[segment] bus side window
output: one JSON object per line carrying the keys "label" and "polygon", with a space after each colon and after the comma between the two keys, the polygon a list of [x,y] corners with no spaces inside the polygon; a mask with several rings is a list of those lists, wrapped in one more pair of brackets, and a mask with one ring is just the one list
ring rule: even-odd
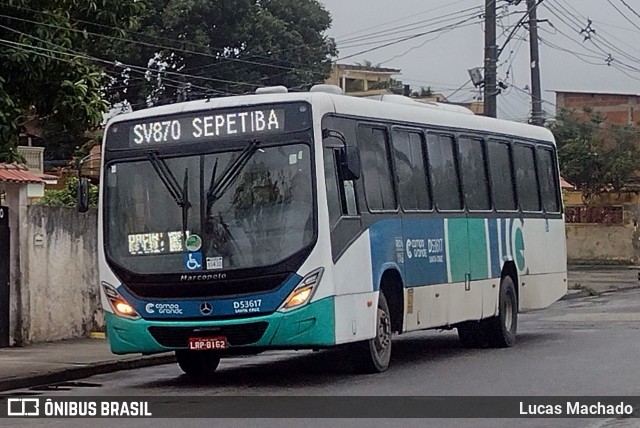
{"label": "bus side window", "polygon": [[340,176],[338,165],[340,165],[341,148],[326,147],[323,149],[324,155],[325,181],[330,221],[331,226],[335,225],[341,216],[354,216],[358,215],[354,186],[353,180],[343,180]]}
{"label": "bus side window", "polygon": [[440,210],[462,210],[462,204],[459,179],[454,152],[453,136],[443,135],[427,134],[427,148],[429,163],[430,176],[433,187],[434,200],[436,207]]}
{"label": "bus side window", "polygon": [[404,210],[409,211],[419,211],[432,210],[431,199],[428,187],[425,166],[422,135],[416,132],[411,132],[403,130],[394,130],[392,136],[392,141],[398,187],[399,199]]}
{"label": "bus side window", "polygon": [[543,202],[546,212],[555,213],[560,213],[560,205],[558,199],[559,190],[556,165],[554,161],[554,155],[552,150],[545,148],[539,147],[537,149],[539,173],[540,177],[540,183]]}
{"label": "bus side window", "polygon": [[490,140],[487,145],[488,149],[489,162],[495,207],[497,211],[517,211],[517,206],[513,182],[513,176],[510,147],[508,143]]}
{"label": "bus side window", "polygon": [[387,134],[385,129],[364,125],[360,125],[357,130],[358,148],[359,146],[363,180],[367,205],[371,211],[385,211],[396,210],[397,204],[390,165],[391,160]]}
{"label": "bus side window", "polygon": [[522,210],[528,212],[541,212],[541,202],[539,192],[539,185],[534,152],[534,147],[530,145],[520,144],[514,144],[514,159],[516,180],[518,199]]}
{"label": "bus side window", "polygon": [[472,211],[491,210],[491,205],[485,160],[484,141],[478,138],[460,137],[458,142],[460,161],[460,168],[462,177],[465,201],[467,208]]}

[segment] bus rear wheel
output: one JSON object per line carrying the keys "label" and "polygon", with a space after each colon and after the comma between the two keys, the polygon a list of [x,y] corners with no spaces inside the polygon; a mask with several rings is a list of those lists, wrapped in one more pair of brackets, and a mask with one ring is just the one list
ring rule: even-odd
{"label": "bus rear wheel", "polygon": [[182,371],[189,376],[194,378],[201,377],[209,377],[213,375],[219,365],[220,357],[216,352],[208,351],[200,351],[178,350],[175,353],[178,364]]}
{"label": "bus rear wheel", "polygon": [[499,311],[498,315],[489,319],[482,321],[482,328],[489,345],[495,348],[505,348],[513,346],[516,338],[518,306],[517,297],[513,280],[507,276],[502,279],[500,286],[499,305]]}
{"label": "bus rear wheel", "polygon": [[384,294],[380,291],[377,309],[376,336],[372,339],[365,341],[352,344],[352,356],[354,365],[357,371],[361,373],[377,373],[384,372],[389,366],[391,357],[392,329],[390,311]]}

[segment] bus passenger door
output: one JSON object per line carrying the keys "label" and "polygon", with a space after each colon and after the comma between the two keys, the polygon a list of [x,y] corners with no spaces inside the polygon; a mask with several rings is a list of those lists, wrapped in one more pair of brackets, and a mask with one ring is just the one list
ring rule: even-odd
{"label": "bus passenger door", "polygon": [[477,238],[475,234],[476,224],[475,220],[465,216],[445,219],[448,239],[446,243],[450,285],[449,296],[449,323],[454,324],[458,322],[473,319],[480,319],[482,312],[482,290],[473,280],[477,274],[475,267],[476,258],[473,252],[477,250]]}
{"label": "bus passenger door", "polygon": [[326,116],[322,121],[323,133],[324,186],[326,190],[327,203],[329,218],[328,224],[331,240],[331,251],[334,262],[338,260],[361,232],[362,224],[359,212],[356,194],[356,182],[358,177],[353,175],[360,171],[351,171],[351,168],[358,169],[360,165],[352,166],[348,151],[354,147],[356,139],[355,132],[355,121],[348,119]]}
{"label": "bus passenger door", "polygon": [[488,225],[485,214],[491,211],[491,199],[489,193],[489,183],[487,171],[485,144],[483,138],[460,136],[458,140],[458,162],[461,180],[461,186],[466,214],[464,219],[450,219],[450,236],[455,236],[458,242],[450,251],[454,251],[457,256],[451,258],[451,271],[452,279],[450,315],[450,324],[467,320],[478,320],[482,318],[483,308],[483,288],[490,286],[489,270],[490,266],[490,260],[488,248]]}
{"label": "bus passenger door", "polygon": [[336,260],[359,233],[361,229],[361,219],[358,212],[355,191],[355,184],[353,180],[346,180],[342,175],[339,167],[343,153],[342,148],[328,147],[324,147],[325,182],[327,193],[327,201],[328,205],[332,252],[333,259]]}

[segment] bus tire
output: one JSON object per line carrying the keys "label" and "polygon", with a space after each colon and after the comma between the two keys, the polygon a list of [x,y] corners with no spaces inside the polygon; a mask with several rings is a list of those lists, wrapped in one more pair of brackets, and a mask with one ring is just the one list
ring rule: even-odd
{"label": "bus tire", "polygon": [[196,378],[212,376],[218,367],[220,360],[218,353],[211,351],[200,351],[178,350],[175,353],[178,365],[183,372],[188,376]]}
{"label": "bus tire", "polygon": [[518,306],[517,297],[513,281],[510,276],[505,276],[501,281],[500,287],[499,304],[499,311],[498,315],[482,322],[484,332],[488,342],[488,345],[494,348],[505,348],[513,346],[516,338]]}
{"label": "bus tire", "polygon": [[483,348],[487,346],[487,340],[480,323],[476,321],[469,321],[457,325],[458,338],[462,346],[469,349],[478,348]]}
{"label": "bus tire", "polygon": [[391,315],[386,298],[382,292],[380,292],[377,306],[376,329],[376,336],[372,339],[352,344],[352,357],[355,369],[360,373],[377,373],[384,372],[389,367],[391,355],[392,333]]}

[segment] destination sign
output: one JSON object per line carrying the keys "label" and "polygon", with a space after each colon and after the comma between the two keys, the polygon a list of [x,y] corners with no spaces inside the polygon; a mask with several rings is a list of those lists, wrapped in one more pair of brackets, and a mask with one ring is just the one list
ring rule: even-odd
{"label": "destination sign", "polygon": [[183,116],[175,118],[163,118],[162,120],[134,123],[130,126],[129,143],[130,147],[140,147],[150,145],[178,143],[190,143],[226,137],[254,135],[277,132],[283,132],[285,128],[285,109],[262,109],[230,112],[218,114],[196,114],[192,116]]}

